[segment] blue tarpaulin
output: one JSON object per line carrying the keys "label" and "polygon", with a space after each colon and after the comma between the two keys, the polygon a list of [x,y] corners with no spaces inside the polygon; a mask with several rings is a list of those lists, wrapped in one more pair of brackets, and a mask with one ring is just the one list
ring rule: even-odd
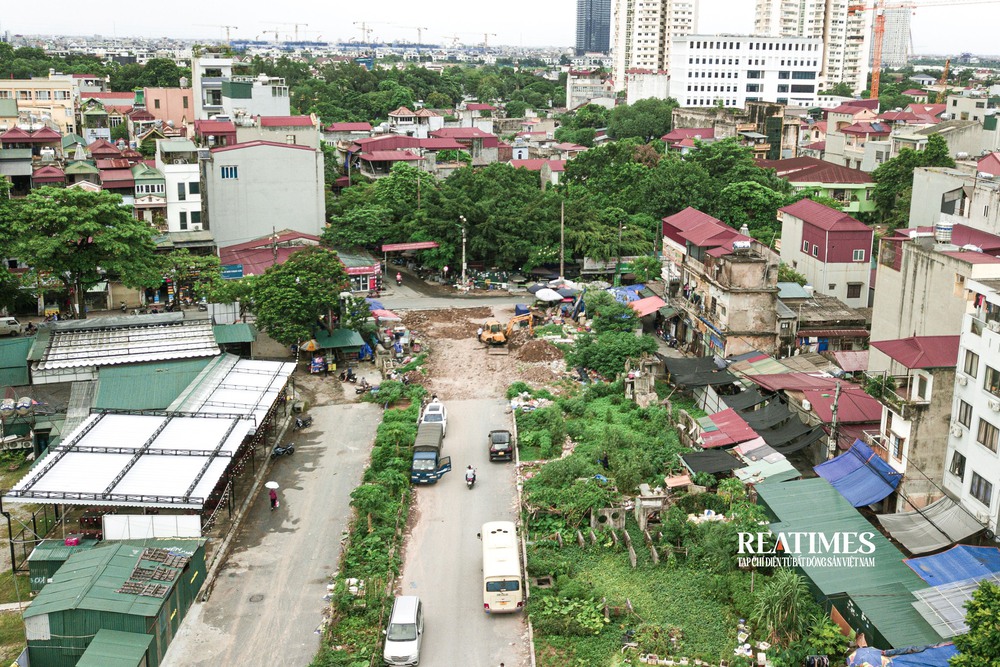
{"label": "blue tarpaulin", "polygon": [[838,457],[815,466],[814,471],[821,477],[825,479],[846,499],[856,508],[879,502],[893,492],[900,482],[901,474],[895,471],[860,440],[856,440],[849,450]]}
{"label": "blue tarpaulin", "polygon": [[640,293],[645,289],[645,285],[641,284],[616,287],[611,287],[606,290],[614,296],[620,303],[630,303],[638,300],[642,297]]}
{"label": "blue tarpaulin", "polygon": [[381,302],[373,298],[365,298],[365,301],[368,303],[370,311],[381,310],[385,309]]}
{"label": "blue tarpaulin", "polygon": [[958,654],[958,650],[951,642],[945,644],[895,649],[884,651],[869,647],[860,648],[848,656],[848,667],[948,667],[950,658]]}
{"label": "blue tarpaulin", "polygon": [[931,586],[937,586],[970,579],[980,579],[1000,571],[1000,549],[993,547],[980,547],[964,545],[956,545],[950,549],[935,555],[908,559],[903,561],[918,574],[917,575]]}
{"label": "blue tarpaulin", "polygon": [[516,304],[514,312],[516,316],[527,314],[530,310],[526,304]]}

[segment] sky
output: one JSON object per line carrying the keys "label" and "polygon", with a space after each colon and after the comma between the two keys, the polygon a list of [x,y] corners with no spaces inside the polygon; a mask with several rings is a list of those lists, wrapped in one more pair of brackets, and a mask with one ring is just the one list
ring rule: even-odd
{"label": "sky", "polygon": [[[79,0],[49,0],[44,12],[21,9],[0,14],[0,30],[18,34],[48,34],[163,37],[222,39],[225,31],[217,25],[234,25],[233,38],[272,40],[273,34],[265,36],[263,31],[279,31],[283,40],[293,38],[295,20],[308,22],[299,26],[299,38],[329,41],[360,39],[362,30],[354,23],[366,22],[374,39],[416,41],[417,27],[425,27],[423,43],[452,43],[455,38],[466,44],[481,44],[487,32],[489,44],[570,47],[575,43],[576,0],[504,0],[500,3],[465,0],[378,0],[374,2],[321,2],[311,0],[295,5],[295,11],[284,12],[270,0],[241,0],[237,4],[199,0],[172,0],[168,10],[153,12],[108,10],[106,19],[98,19],[98,11],[83,11]],[[930,6],[913,10],[912,28],[914,52],[953,55],[966,52],[983,55],[1000,53],[994,34],[1000,22],[1000,0],[909,0],[906,4],[957,2],[952,6]],[[748,33],[752,30],[754,0],[701,0],[698,33]]]}

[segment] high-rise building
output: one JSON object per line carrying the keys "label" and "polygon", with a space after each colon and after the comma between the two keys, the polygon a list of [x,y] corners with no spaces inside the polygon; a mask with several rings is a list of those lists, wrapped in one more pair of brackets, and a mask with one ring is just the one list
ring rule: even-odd
{"label": "high-rise building", "polygon": [[872,11],[864,10],[850,12],[848,2],[841,0],[757,0],[755,18],[755,34],[765,36],[802,37],[820,39],[825,43],[821,79],[824,88],[828,89],[841,82],[847,83],[856,94],[867,88],[871,37]]}
{"label": "high-rise building", "polygon": [[612,54],[614,66],[614,84],[617,91],[624,90],[627,71],[636,69],[657,72],[669,72],[671,40],[679,36],[693,34],[697,23],[698,0],[615,0],[612,16]]}
{"label": "high-rise building", "polygon": [[586,53],[608,53],[610,46],[611,0],[577,0],[576,51],[576,56],[581,56]]}
{"label": "high-rise building", "polygon": [[[884,9],[885,23],[881,61],[882,67],[893,68],[902,68],[908,65],[911,41],[911,23],[912,9],[905,7],[896,7]],[[871,64],[871,56],[868,63]]]}

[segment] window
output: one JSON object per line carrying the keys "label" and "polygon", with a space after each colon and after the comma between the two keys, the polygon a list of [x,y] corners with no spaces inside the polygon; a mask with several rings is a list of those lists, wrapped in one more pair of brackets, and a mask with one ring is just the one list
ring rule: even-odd
{"label": "window", "polygon": [[187,212],[179,212],[179,218],[180,222],[179,226],[181,230],[188,230],[187,216]]}
{"label": "window", "polygon": [[190,214],[190,222],[193,224],[197,224],[201,223],[201,211],[191,211]]}
{"label": "window", "polygon": [[854,249],[852,259],[856,262],[865,262],[865,249]]}
{"label": "window", "polygon": [[200,194],[200,183],[196,181],[194,182],[188,182],[188,190],[189,194],[194,195]]}
{"label": "window", "polygon": [[35,93],[36,100],[43,101],[47,101],[51,99],[51,91],[40,90]]}
{"label": "window", "polygon": [[746,92],[762,92],[762,84],[746,84]]}
{"label": "window", "polygon": [[989,392],[995,396],[1000,396],[1000,372],[993,368],[987,365],[984,380],[984,388]]}
{"label": "window", "polygon": [[928,391],[928,377],[921,375],[917,377],[918,381],[917,392],[919,398],[923,400],[929,400]]}
{"label": "window", "polygon": [[966,349],[965,362],[963,368],[963,372],[973,378],[978,377],[978,371],[979,355]]}
{"label": "window", "polygon": [[818,245],[814,244],[812,246],[812,256],[814,257],[818,257]]}
{"label": "window", "polygon": [[746,78],[751,79],[758,79],[763,78],[763,71],[759,70],[748,70],[746,74]]}
{"label": "window", "polygon": [[972,406],[963,400],[959,400],[959,402],[956,421],[960,424],[968,428],[971,427]]}
{"label": "window", "polygon": [[779,71],[778,74],[778,78],[781,79],[789,79],[791,74],[791,72],[787,71]]}
{"label": "window", "polygon": [[792,79],[803,80],[816,78],[816,73],[812,71],[796,71],[792,73]]}
{"label": "window", "polygon": [[828,286],[828,290],[831,291],[831,292],[836,290],[837,286],[837,284],[835,283],[829,283]]}
{"label": "window", "polygon": [[154,102],[154,109],[160,109],[160,101],[159,99],[156,99],[152,102]]}
{"label": "window", "polygon": [[802,246],[802,251],[806,253],[810,252],[809,251],[809,247],[810,245],[808,241],[804,240]]}
{"label": "window", "polygon": [[221,178],[226,180],[231,179],[238,179],[238,166],[221,166]]}
{"label": "window", "polygon": [[973,471],[970,489],[970,494],[985,505],[990,507],[992,494],[992,484]]}
{"label": "window", "polygon": [[779,84],[777,87],[777,92],[780,93],[788,93],[789,88],[787,84]]}
{"label": "window", "polygon": [[179,201],[186,201],[186,190],[185,183],[177,183],[177,193]]}
{"label": "window", "polygon": [[791,93],[811,93],[815,92],[815,85],[796,84],[791,85]]}
{"label": "window", "polygon": [[863,284],[861,283],[848,283],[847,288],[847,298],[860,298]]}
{"label": "window", "polygon": [[966,461],[966,457],[960,453],[956,451],[953,455],[949,470],[950,473],[956,476],[961,480],[964,480],[964,474]]}
{"label": "window", "polygon": [[998,435],[1000,435],[1000,429],[988,422],[984,419],[980,417],[979,422],[977,436],[977,442],[988,448],[993,452],[997,452],[998,442]]}
{"label": "window", "polygon": [[894,434],[890,434],[892,455],[894,459],[901,462],[903,455],[903,451],[905,440]]}
{"label": "window", "polygon": [[187,109],[189,105],[188,98],[189,97],[185,95],[182,99],[182,104],[183,108]]}

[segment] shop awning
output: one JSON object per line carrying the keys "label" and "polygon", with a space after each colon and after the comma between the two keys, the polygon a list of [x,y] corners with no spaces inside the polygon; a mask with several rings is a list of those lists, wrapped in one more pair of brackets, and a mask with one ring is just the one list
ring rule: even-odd
{"label": "shop awning", "polygon": [[974,546],[959,544],[941,553],[928,556],[903,560],[923,580],[933,587],[971,579],[981,579],[1000,572],[1000,550],[996,547]]}
{"label": "shop awning", "polygon": [[319,349],[330,349],[359,348],[365,344],[364,340],[358,332],[348,329],[335,329],[331,334],[324,330],[318,333],[316,337]]}
{"label": "shop awning", "polygon": [[745,467],[747,465],[725,450],[706,450],[708,451],[694,452],[681,456],[681,461],[692,474],[703,472],[712,474],[726,472]]}
{"label": "shop awning", "polygon": [[436,248],[440,246],[437,242],[429,241],[423,242],[413,242],[405,243],[385,244],[381,247],[383,252],[389,252],[413,250],[418,250]]}
{"label": "shop awning", "polygon": [[901,479],[901,475],[874,453],[872,449],[857,439],[848,451],[833,459],[815,466],[814,471],[821,477],[825,479],[846,499],[855,507],[861,507],[881,501],[895,490]]}
{"label": "shop awning", "polygon": [[947,496],[917,511],[878,515],[879,521],[895,540],[899,541],[909,552],[917,554],[931,552],[962,540],[983,530],[985,526],[978,522],[975,517]]}

